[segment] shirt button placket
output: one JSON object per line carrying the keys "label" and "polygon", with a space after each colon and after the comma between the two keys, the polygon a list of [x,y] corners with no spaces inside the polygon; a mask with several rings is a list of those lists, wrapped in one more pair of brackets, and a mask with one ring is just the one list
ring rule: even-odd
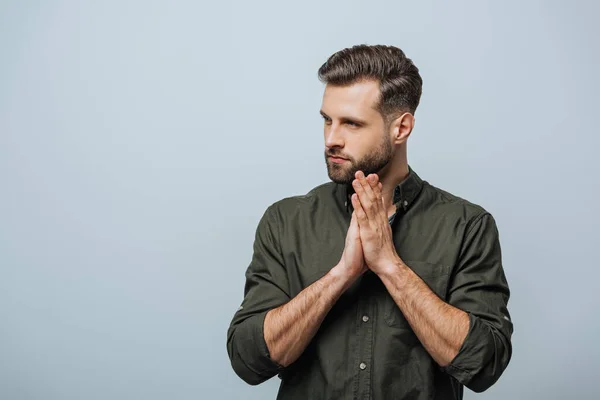
{"label": "shirt button placket", "polygon": [[[358,314],[359,322],[362,326],[359,330],[359,338],[360,342],[358,350],[358,372],[356,377],[358,384],[357,398],[364,399],[370,398],[371,394],[371,373],[372,369],[370,366],[373,361],[372,351],[374,330],[372,317],[373,307],[373,300],[370,295],[362,297],[359,306],[363,312]],[[368,290],[368,282],[366,288]]]}

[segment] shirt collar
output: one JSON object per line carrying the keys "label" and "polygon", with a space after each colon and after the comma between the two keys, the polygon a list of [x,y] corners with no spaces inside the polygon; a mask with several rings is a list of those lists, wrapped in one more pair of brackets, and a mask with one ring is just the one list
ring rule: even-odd
{"label": "shirt collar", "polygon": [[[393,201],[396,206],[397,211],[401,206],[406,211],[416,199],[422,188],[423,182],[416,172],[408,164],[409,172],[407,177],[395,187]],[[339,192],[346,211],[350,210],[352,206],[350,199],[351,194],[355,192],[351,183],[347,184],[338,184]]]}

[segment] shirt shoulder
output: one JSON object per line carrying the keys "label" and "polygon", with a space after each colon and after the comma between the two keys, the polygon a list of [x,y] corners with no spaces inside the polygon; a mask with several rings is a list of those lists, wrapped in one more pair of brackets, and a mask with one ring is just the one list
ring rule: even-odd
{"label": "shirt shoulder", "polygon": [[269,208],[281,215],[283,217],[295,214],[312,213],[318,207],[329,206],[337,200],[337,190],[339,190],[338,184],[331,182],[325,182],[309,190],[307,193],[298,195],[289,196],[281,199],[271,204]]}
{"label": "shirt shoulder", "polygon": [[487,214],[491,215],[489,211],[480,204],[474,202],[449,191],[436,186],[424,180],[421,194],[429,211],[446,217],[454,217],[462,219],[468,223],[473,221]]}

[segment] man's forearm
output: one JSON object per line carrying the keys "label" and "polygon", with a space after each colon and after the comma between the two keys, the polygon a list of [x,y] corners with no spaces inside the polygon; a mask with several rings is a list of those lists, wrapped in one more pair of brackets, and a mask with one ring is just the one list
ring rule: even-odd
{"label": "man's forearm", "polygon": [[469,330],[469,318],[467,313],[446,303],[437,296],[418,275],[413,272],[409,267],[400,261],[390,266],[385,272],[380,274],[380,278],[409,323],[426,350],[439,365],[444,366],[450,363],[457,354]]}
{"label": "man's forearm", "polygon": [[304,289],[295,297],[285,304],[268,312],[265,317],[264,328],[264,335],[271,358],[281,365],[287,366],[296,360],[303,352],[317,331],[325,317],[347,287],[351,284],[351,280],[335,267],[323,277]]}

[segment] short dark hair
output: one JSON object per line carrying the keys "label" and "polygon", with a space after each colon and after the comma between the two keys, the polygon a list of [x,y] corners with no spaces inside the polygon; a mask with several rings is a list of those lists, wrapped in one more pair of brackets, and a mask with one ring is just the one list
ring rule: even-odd
{"label": "short dark hair", "polygon": [[331,55],[325,63],[318,69],[318,77],[321,82],[337,86],[346,86],[364,80],[375,80],[379,82],[381,93],[377,109],[388,123],[400,113],[407,112],[414,114],[419,103],[422,91],[422,79],[417,68],[401,49],[393,46],[360,44],[341,50]]}

